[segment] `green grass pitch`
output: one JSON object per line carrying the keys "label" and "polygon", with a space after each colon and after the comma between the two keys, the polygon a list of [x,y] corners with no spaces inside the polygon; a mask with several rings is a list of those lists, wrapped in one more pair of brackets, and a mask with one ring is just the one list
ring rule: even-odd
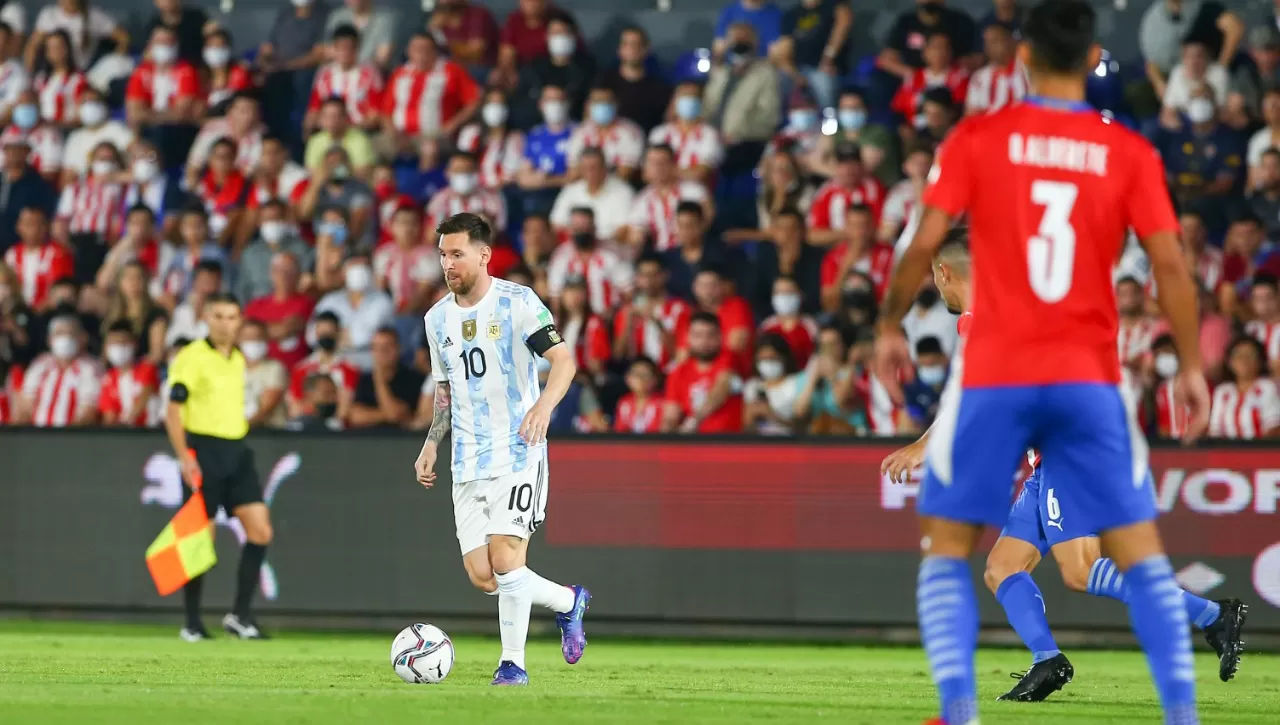
{"label": "green grass pitch", "polygon": [[[534,725],[817,723],[916,725],[932,714],[935,702],[922,651],[911,648],[684,643],[594,640],[578,666],[564,665],[556,642],[542,638],[529,643],[530,688],[500,690],[487,686],[500,648],[495,639],[464,637],[456,640],[458,660],[445,684],[405,686],[393,673],[388,660],[392,632],[364,635],[283,633],[270,642],[217,641],[192,645],[177,640],[176,627],[0,621],[0,723],[7,725],[291,724],[422,723],[436,724],[507,723]],[[978,664],[983,725],[1129,724],[1161,722],[1141,653],[1084,651],[1072,654],[1077,679],[1048,702],[1039,704],[996,703],[992,700],[1013,682],[1007,674],[1026,665],[1026,653],[1012,649],[981,651]],[[1239,677],[1229,685],[1217,681],[1215,659],[1203,653],[1196,659],[1202,718],[1208,724],[1280,722],[1280,656],[1246,655]]]}

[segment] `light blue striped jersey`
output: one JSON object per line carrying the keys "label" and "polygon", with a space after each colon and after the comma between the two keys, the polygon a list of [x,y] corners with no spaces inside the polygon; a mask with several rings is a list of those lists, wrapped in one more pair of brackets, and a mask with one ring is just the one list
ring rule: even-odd
{"label": "light blue striped jersey", "polygon": [[545,454],[545,444],[531,448],[519,435],[519,426],[540,395],[535,354],[525,342],[532,334],[553,323],[551,314],[532,289],[494,277],[490,289],[477,305],[467,308],[459,307],[452,292],[435,304],[425,316],[425,328],[430,350],[432,374],[437,383],[449,383],[452,421],[452,476],[455,484],[507,475],[537,464]]}

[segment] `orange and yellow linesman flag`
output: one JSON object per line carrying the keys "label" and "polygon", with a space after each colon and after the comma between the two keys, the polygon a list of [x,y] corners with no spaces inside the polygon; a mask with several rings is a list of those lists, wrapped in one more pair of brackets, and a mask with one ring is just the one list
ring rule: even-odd
{"label": "orange and yellow linesman flag", "polygon": [[201,488],[201,480],[190,481],[194,492],[191,497],[178,511],[165,528],[146,550],[146,562],[159,594],[165,596],[181,588],[185,583],[211,569],[217,561],[214,545],[213,524],[206,513],[204,497]]}

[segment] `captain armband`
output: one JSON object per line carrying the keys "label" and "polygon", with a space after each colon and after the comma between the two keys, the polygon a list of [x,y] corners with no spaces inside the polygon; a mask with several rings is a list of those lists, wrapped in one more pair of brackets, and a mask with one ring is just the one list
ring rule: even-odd
{"label": "captain armband", "polygon": [[542,356],[551,348],[564,341],[554,324],[548,324],[527,337],[526,343],[531,350],[540,356]]}

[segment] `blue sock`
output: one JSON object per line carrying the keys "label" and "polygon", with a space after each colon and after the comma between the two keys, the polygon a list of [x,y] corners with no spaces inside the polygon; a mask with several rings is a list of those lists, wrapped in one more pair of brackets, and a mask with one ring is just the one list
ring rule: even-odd
{"label": "blue sock", "polygon": [[1145,653],[1164,710],[1166,725],[1197,725],[1199,721],[1196,709],[1194,665],[1187,616],[1182,594],[1173,577],[1173,569],[1165,555],[1152,556],[1137,563],[1126,574],[1128,593],[1127,601],[1132,627]]}
{"label": "blue sock", "polygon": [[1033,662],[1037,663],[1051,658],[1060,653],[1046,618],[1043,597],[1032,577],[1025,571],[1007,577],[998,588],[994,596],[1004,609],[1009,623],[1034,656]]}
{"label": "blue sock", "polygon": [[921,562],[918,576],[917,605],[920,628],[933,679],[940,694],[942,719],[949,725],[962,725],[977,718],[976,689],[974,662],[978,629],[978,608],[968,563],[964,559],[927,555]]}
{"label": "blue sock", "polygon": [[[1089,594],[1108,597],[1122,601],[1127,601],[1129,593],[1124,577],[1110,558],[1100,558],[1092,565],[1087,590]],[[1187,614],[1187,618],[1198,628],[1202,630],[1211,625],[1219,618],[1220,606],[1215,602],[1210,601],[1182,589],[1183,605]]]}

